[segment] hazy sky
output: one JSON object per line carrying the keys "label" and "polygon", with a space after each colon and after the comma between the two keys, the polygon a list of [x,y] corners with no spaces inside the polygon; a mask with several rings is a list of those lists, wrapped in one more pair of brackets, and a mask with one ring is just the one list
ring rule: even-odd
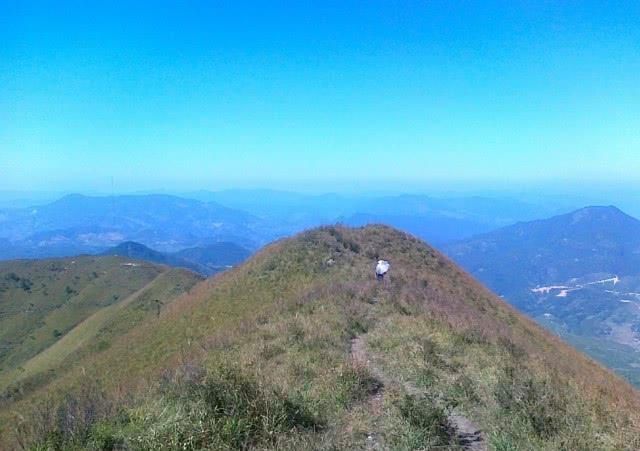
{"label": "hazy sky", "polygon": [[605,183],[639,180],[640,166],[640,1],[537,1],[303,2],[37,2],[4,0],[0,8],[0,189],[108,189],[111,178],[123,189],[180,188],[216,188],[230,186],[291,186],[330,183],[511,183],[584,180]]}

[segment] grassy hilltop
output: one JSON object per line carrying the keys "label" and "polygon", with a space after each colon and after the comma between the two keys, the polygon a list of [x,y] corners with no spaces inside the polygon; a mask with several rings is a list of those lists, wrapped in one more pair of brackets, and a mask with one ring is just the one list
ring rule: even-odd
{"label": "grassy hilltop", "polygon": [[[159,317],[149,314],[128,330],[109,335],[109,345],[77,353],[65,360],[65,371],[4,402],[0,415],[4,444],[36,449],[491,449],[503,450],[552,449],[638,449],[640,396],[630,385],[524,318],[433,249],[417,239],[385,226],[358,228],[328,227],[310,231],[267,247],[242,266],[198,284],[162,309]],[[377,283],[372,276],[377,258],[389,259],[393,267],[387,284]]]}

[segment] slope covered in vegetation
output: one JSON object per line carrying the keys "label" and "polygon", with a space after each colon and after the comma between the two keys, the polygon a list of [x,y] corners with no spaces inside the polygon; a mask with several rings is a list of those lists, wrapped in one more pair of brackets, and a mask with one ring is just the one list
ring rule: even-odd
{"label": "slope covered in vegetation", "polygon": [[0,262],[0,395],[5,399],[20,396],[42,382],[55,377],[66,370],[65,361],[76,361],[80,354],[93,352],[94,348],[107,348],[112,337],[123,334],[150,315],[155,315],[160,305],[167,304],[202,279],[195,274],[145,262],[112,257],[81,257],[45,260],[23,260]]}
{"label": "slope covered in vegetation", "polygon": [[[39,387],[29,395],[6,404],[2,414],[4,442],[42,449],[425,449],[637,449],[640,397],[628,384],[524,318],[427,245],[406,234],[380,225],[357,229],[330,227],[310,231],[267,247],[242,266],[197,285],[155,317],[114,339],[108,348],[79,356],[62,375]],[[391,275],[384,284],[376,281],[372,272],[378,257],[391,261]]]}

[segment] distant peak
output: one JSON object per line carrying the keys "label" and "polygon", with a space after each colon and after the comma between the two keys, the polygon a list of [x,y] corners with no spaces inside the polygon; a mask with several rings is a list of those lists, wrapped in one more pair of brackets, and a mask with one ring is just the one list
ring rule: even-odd
{"label": "distant peak", "polygon": [[131,247],[146,248],[148,247],[143,244],[138,242],[132,241],[125,241],[121,243],[116,247]]}
{"label": "distant peak", "polygon": [[132,256],[137,255],[160,254],[156,251],[141,243],[133,241],[125,241],[109,249],[102,254],[105,255],[125,255]]}
{"label": "distant peak", "polygon": [[607,206],[588,206],[573,212],[571,215],[574,222],[577,222],[585,220],[602,219],[608,219],[617,217],[624,218],[631,218],[631,217],[613,205]]}
{"label": "distant peak", "polygon": [[582,208],[576,211],[579,212],[583,211],[586,212],[612,212],[622,214],[624,214],[620,209],[613,205],[604,206],[600,206],[596,205],[597,206],[589,206]]}
{"label": "distant peak", "polygon": [[60,202],[77,200],[81,199],[85,199],[87,196],[84,195],[79,193],[71,193],[73,194],[68,194],[64,196],[59,199]]}

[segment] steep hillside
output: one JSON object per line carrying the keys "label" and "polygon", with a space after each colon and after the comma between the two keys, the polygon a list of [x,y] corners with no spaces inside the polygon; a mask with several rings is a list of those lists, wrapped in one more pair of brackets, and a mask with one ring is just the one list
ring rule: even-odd
{"label": "steep hillside", "polygon": [[129,305],[140,307],[144,297],[151,312],[161,303],[167,304],[201,279],[195,274],[152,264],[115,257],[83,257],[33,261],[27,260],[0,262],[0,392],[7,396],[15,392],[18,382],[52,376],[64,360],[93,345],[95,340],[102,339],[101,346],[105,346],[104,328],[117,320],[120,331],[125,332],[142,319],[143,315],[123,315]]}
{"label": "steep hillside", "polygon": [[[17,400],[6,400],[2,415],[4,442],[64,449],[101,448],[148,449],[462,449],[637,449],[640,400],[638,393],[625,382],[524,318],[430,247],[410,236],[381,225],[358,229],[331,227],[313,230],[269,246],[240,267],[204,281],[153,318],[112,341],[109,347],[68,362],[68,372]],[[391,261],[392,271],[383,283],[372,277],[375,261],[381,257]]]}
{"label": "steep hillside", "polygon": [[615,207],[588,207],[572,213],[534,222],[521,223],[445,247],[446,253],[495,291],[519,308],[640,386],[640,221],[627,215]]}

